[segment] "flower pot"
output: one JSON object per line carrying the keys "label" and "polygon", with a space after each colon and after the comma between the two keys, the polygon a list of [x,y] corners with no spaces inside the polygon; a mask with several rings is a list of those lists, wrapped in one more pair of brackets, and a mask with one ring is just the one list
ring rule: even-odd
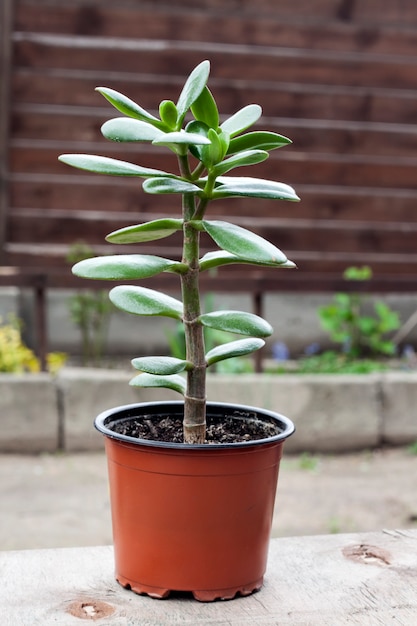
{"label": "flower pot", "polygon": [[105,436],[109,475],[115,557],[115,576],[120,583],[136,592],[159,598],[167,597],[171,591],[189,591],[199,600],[209,601],[219,598],[229,599],[238,594],[247,595],[261,587],[265,571],[280,459],[284,440],[295,431],[292,422],[284,416],[252,407],[219,403],[207,403],[207,421],[227,415],[241,420],[255,417],[278,425],[279,433],[269,438],[230,444],[192,445],[167,443],[135,438],[115,433],[109,428],[112,423],[138,416],[183,415],[183,402],[161,402],[129,405],[106,411],[96,418],[95,425]]}

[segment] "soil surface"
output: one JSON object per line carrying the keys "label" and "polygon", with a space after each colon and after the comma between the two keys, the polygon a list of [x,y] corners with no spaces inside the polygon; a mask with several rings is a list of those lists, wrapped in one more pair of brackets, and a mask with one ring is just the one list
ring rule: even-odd
{"label": "soil surface", "polygon": [[[400,528],[415,528],[417,521],[417,456],[404,449],[386,449],[345,455],[283,455],[273,525],[273,536],[286,536],[365,531]],[[33,456],[0,455],[0,550],[111,544],[112,539],[105,453],[82,453]]]}
{"label": "soil surface", "polygon": [[[208,422],[206,432],[206,444],[231,444],[241,442],[254,441],[268,438],[278,434],[279,430],[275,424],[248,418],[242,419],[230,417],[222,417],[221,420]],[[183,417],[169,417],[165,416],[160,418],[154,416],[133,418],[120,420],[108,426],[112,431],[120,434],[140,439],[153,440],[160,442],[183,443]]]}

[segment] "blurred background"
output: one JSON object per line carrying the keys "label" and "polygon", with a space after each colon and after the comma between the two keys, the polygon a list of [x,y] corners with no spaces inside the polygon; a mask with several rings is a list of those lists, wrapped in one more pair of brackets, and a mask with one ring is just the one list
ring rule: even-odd
{"label": "blurred background", "polygon": [[[0,314],[12,311],[23,321],[25,339],[37,352],[49,349],[81,354],[80,317],[89,306],[103,315],[102,303],[73,302],[74,291],[88,286],[70,275],[71,261],[78,256],[118,251],[103,242],[106,234],[118,227],[178,212],[175,198],[147,196],[137,181],[96,176],[72,170],[56,160],[64,152],[91,152],[161,167],[176,167],[173,158],[142,145],[118,145],[104,140],[99,126],[115,112],[94,88],[103,85],[121,91],[155,114],[161,98],[177,98],[185,77],[204,58],[211,59],[211,87],[225,116],[250,103],[257,102],[264,108],[258,128],[270,129],[292,138],[293,144],[272,153],[269,160],[251,169],[252,175],[271,177],[294,186],[302,201],[298,204],[279,202],[241,200],[218,201],[211,206],[211,216],[228,217],[270,239],[299,266],[296,272],[224,270],[206,281],[205,290],[212,295],[216,306],[262,310],[276,330],[267,347],[270,355],[276,342],[282,342],[295,355],[315,341],[324,347],[326,339],[316,311],[336,291],[357,289],[382,296],[397,311],[404,325],[416,307],[417,89],[417,6],[413,0],[389,0],[382,11],[378,0],[315,0],[307,2],[218,0],[165,2],[74,0],[3,0],[1,10],[0,152],[1,162],[0,209]],[[104,323],[108,325],[106,352],[133,355],[164,349],[166,321],[144,321],[133,354],[130,334],[139,322],[114,313]],[[343,280],[343,272],[351,265],[371,267],[372,276],[360,284]],[[141,246],[143,251],[179,256],[175,235],[157,246]],[[412,346],[417,339],[413,323],[403,339]],[[149,286],[166,286],[164,278],[149,279]]]}

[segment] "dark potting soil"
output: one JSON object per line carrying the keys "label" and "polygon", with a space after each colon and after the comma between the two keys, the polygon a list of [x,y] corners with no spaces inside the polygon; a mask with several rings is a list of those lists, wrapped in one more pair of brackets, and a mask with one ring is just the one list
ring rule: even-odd
{"label": "dark potting soil", "polygon": [[[275,423],[251,418],[225,417],[220,420],[208,421],[206,432],[206,444],[213,444],[221,443],[226,444],[243,442],[268,438],[279,433],[279,429]],[[107,425],[111,430],[119,434],[141,439],[175,443],[183,443],[183,429],[181,417],[161,416],[130,417]]]}

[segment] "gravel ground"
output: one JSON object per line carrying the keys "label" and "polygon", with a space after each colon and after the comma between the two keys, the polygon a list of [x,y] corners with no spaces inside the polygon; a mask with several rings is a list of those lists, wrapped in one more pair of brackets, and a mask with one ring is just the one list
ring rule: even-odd
{"label": "gravel ground", "polygon": [[[379,530],[383,528],[413,528],[417,521],[417,456],[406,449],[386,449],[369,452],[331,456],[286,456],[282,463],[273,529],[273,536],[286,536]],[[111,529],[105,456],[101,453],[32,456],[0,455],[0,550],[64,547],[69,546],[102,545],[111,543]]]}

